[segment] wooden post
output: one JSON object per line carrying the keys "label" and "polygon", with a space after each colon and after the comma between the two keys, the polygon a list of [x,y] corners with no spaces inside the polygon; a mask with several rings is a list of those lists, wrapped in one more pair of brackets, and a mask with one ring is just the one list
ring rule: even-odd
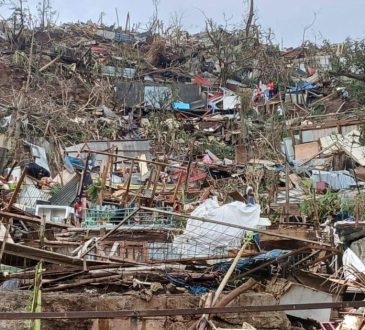
{"label": "wooden post", "polygon": [[240,116],[241,136],[241,140],[239,144],[244,146],[246,150],[245,149],[245,154],[248,155],[249,154],[248,145],[248,131],[246,123],[245,117],[250,105],[251,99],[251,90],[245,90],[241,98]]}
{"label": "wooden post", "polygon": [[179,188],[181,184],[183,173],[182,171],[179,175],[178,181],[175,188],[172,199],[172,204],[174,204],[176,199],[177,193],[178,195]]}
{"label": "wooden post", "polygon": [[153,203],[153,200],[156,192],[159,178],[161,169],[161,166],[159,165],[157,165],[157,170],[156,168],[155,175],[153,185],[151,196],[149,203],[148,203],[150,207]]}
{"label": "wooden post", "polygon": [[17,165],[19,163],[16,161],[15,160],[10,170],[5,179],[6,181],[10,181],[9,180],[14,169]]}
{"label": "wooden post", "polygon": [[81,215],[82,221],[83,222],[85,221],[87,208],[87,201],[86,197],[83,196],[81,199],[82,207]]}
{"label": "wooden post", "polygon": [[83,185],[86,173],[88,169],[88,164],[90,157],[90,153],[88,152],[85,163],[85,166],[82,172],[82,173],[78,190],[78,192],[77,196],[80,198],[83,190]]}
{"label": "wooden post", "polygon": [[130,171],[128,179],[125,193],[124,198],[123,204],[124,204],[125,206],[128,201],[128,197],[131,183],[132,179],[133,170],[134,166],[134,161],[132,161],[130,169]]}
{"label": "wooden post", "polygon": [[[109,172],[110,170],[109,176],[110,174],[109,187],[109,191],[112,192],[112,183],[113,169],[114,161],[113,156],[109,156],[110,161],[109,165],[110,167]],[[114,152],[115,148],[116,147],[112,147],[112,152]]]}
{"label": "wooden post", "polygon": [[44,214],[41,218],[41,222],[39,236],[40,240],[39,244],[41,249],[44,247],[45,233],[45,226],[46,218]]}
{"label": "wooden post", "polygon": [[184,190],[186,192],[188,190],[189,180],[191,170],[192,162],[192,157],[194,146],[195,140],[194,138],[190,145],[188,152],[188,156],[189,160],[188,166],[186,174],[186,178]]}
{"label": "wooden post", "polygon": [[285,170],[285,179],[286,185],[285,183],[286,195],[285,214],[286,214],[285,218],[288,223],[289,221],[289,212],[290,204],[289,187],[289,179],[290,181],[289,172],[289,166],[288,161],[286,161]]}
{"label": "wooden post", "polygon": [[118,154],[118,150],[119,151],[118,147],[115,147],[115,154],[114,167],[114,171],[117,171]]}
{"label": "wooden post", "polygon": [[212,304],[213,307],[215,305],[219,297],[226,285],[228,281],[236,267],[236,266],[242,255],[247,246],[246,242],[245,244],[243,244],[241,248],[237,254],[230,267],[225,275],[216,292],[215,293]]}
{"label": "wooden post", "polygon": [[20,178],[19,179],[19,180],[8,204],[8,205],[5,210],[9,211],[10,209],[11,211],[12,206],[16,200],[18,194],[21,188],[21,186],[24,180],[27,173],[27,169],[25,168],[22,173]]}
{"label": "wooden post", "polygon": [[99,193],[98,200],[98,204],[101,205],[102,205],[103,201],[104,191],[110,166],[113,162],[113,157],[111,153],[109,156],[108,154],[107,162],[104,168],[103,169],[101,181],[101,189]]}
{"label": "wooden post", "polygon": [[[0,254],[0,263],[1,265],[3,255],[4,253],[5,247],[9,234],[11,225],[13,224],[13,218],[9,218],[7,222],[6,231],[5,231],[1,247]],[[4,219],[5,218],[1,219],[4,220]]]}

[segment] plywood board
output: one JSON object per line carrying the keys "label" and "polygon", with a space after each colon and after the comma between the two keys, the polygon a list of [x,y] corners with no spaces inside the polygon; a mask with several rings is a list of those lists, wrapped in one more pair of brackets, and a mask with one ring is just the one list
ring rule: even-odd
{"label": "plywood board", "polygon": [[320,147],[318,142],[316,141],[314,142],[299,144],[294,146],[295,152],[295,159],[298,160],[307,160],[314,156],[315,155],[320,151]]}

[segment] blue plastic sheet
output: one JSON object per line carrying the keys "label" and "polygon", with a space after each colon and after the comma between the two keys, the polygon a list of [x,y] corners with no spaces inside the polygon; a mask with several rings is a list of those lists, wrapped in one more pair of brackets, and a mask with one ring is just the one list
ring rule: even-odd
{"label": "blue plastic sheet", "polygon": [[295,92],[301,91],[315,89],[315,85],[311,84],[307,82],[299,82],[296,86],[290,89],[291,94],[292,93],[297,93]]}
{"label": "blue plastic sheet", "polygon": [[80,159],[75,157],[65,156],[64,161],[65,163],[69,163],[75,168],[80,169],[84,169],[85,165],[83,161]]}
{"label": "blue plastic sheet", "polygon": [[191,293],[198,295],[202,295],[208,292],[209,292],[209,288],[206,287],[201,285],[190,285],[185,281],[177,278],[168,274],[166,274],[167,278],[173,283],[178,286],[184,287],[188,289]]}
{"label": "blue plastic sheet", "polygon": [[[256,266],[262,263],[270,261],[282,256],[290,252],[289,250],[285,250],[275,249],[273,250],[268,252],[262,253],[256,256],[241,258],[236,267],[236,271],[243,271]],[[231,266],[231,262],[224,262],[219,264],[218,264],[213,267],[214,270],[220,272],[227,272],[230,266]]]}
{"label": "blue plastic sheet", "polygon": [[173,102],[173,109],[178,110],[190,110],[190,105],[189,103],[179,102]]}

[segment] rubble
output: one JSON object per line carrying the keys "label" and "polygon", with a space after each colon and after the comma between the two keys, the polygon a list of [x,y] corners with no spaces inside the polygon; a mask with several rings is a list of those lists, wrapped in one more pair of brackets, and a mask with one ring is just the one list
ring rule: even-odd
{"label": "rubble", "polygon": [[[65,315],[74,310],[85,320],[79,329],[109,329],[131,327],[210,329],[236,328],[247,329],[291,329],[299,325],[322,329],[347,329],[347,325],[363,322],[365,268],[363,248],[365,216],[365,167],[364,118],[361,103],[351,97],[345,88],[333,82],[330,65],[320,65],[322,58],[331,56],[324,50],[305,46],[285,52],[262,43],[253,31],[225,31],[208,24],[206,34],[185,35],[179,39],[151,30],[146,33],[92,23],[65,24],[42,30],[23,28],[21,42],[11,35],[9,21],[1,22],[0,49],[0,171],[0,284],[5,296],[14,300],[14,304],[0,304],[0,319],[6,318],[5,312],[26,310],[25,300],[34,299],[28,312],[33,313],[49,328],[74,327],[75,323]],[[238,43],[243,34],[257,41],[242,43],[252,50],[244,71],[237,55],[248,50]],[[235,59],[214,48],[217,37],[225,40]],[[14,316],[9,326],[21,329],[25,325]],[[58,311],[66,311],[62,321],[49,319]],[[92,311],[107,313],[94,321]],[[118,313],[135,311],[135,315],[112,315],[113,311]],[[25,297],[22,302],[13,297]]]}

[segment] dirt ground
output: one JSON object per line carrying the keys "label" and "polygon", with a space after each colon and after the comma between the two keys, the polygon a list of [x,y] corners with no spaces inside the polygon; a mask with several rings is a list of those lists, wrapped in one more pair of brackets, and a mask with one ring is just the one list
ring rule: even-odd
{"label": "dirt ground", "polygon": [[[43,293],[43,311],[109,311],[125,309],[159,309],[192,308],[199,306],[200,297],[191,295],[155,295],[149,302],[142,300],[137,291],[127,294],[108,293],[104,295],[91,292],[73,293],[57,292],[57,293]],[[240,328],[244,320],[259,329],[291,329],[290,322],[284,313],[280,312],[264,313],[228,314],[217,316],[214,322],[218,325],[228,328]],[[83,330],[106,330],[131,329],[131,320],[43,320],[42,322],[42,330],[64,330],[68,329]],[[188,328],[196,318],[187,316],[161,317],[137,321],[137,329],[168,329],[175,330]],[[21,291],[1,291],[0,312],[20,311],[26,311],[31,302],[31,292]],[[261,305],[275,303],[275,299],[269,294],[249,292],[237,298],[232,305]],[[29,322],[19,321],[0,321],[0,330],[24,330],[29,328]]]}

